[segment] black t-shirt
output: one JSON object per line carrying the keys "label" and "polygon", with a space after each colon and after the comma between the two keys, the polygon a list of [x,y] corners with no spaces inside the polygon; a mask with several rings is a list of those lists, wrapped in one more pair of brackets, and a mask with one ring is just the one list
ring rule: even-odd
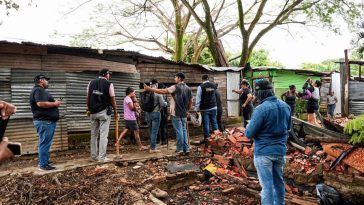
{"label": "black t-shirt", "polygon": [[37,102],[55,102],[55,101],[51,94],[49,94],[47,90],[38,85],[37,85],[33,87],[33,88],[30,95],[30,102],[31,110],[33,114],[33,120],[47,121],[51,121],[55,122],[59,120],[59,111],[57,107],[49,108],[42,108],[37,106]]}
{"label": "black t-shirt", "polygon": [[[251,94],[251,90],[248,88],[244,88],[242,93],[240,97],[240,102],[242,107],[243,105],[247,99],[248,98],[248,94]],[[244,107],[249,108],[253,108],[252,102],[251,101]]]}

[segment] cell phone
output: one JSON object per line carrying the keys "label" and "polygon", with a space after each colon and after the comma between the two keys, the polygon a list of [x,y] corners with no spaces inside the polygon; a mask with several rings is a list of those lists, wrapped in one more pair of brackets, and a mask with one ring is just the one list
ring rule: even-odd
{"label": "cell phone", "polygon": [[9,142],[7,147],[8,147],[9,150],[13,153],[15,157],[17,157],[21,156],[22,150],[21,143],[19,143]]}
{"label": "cell phone", "polygon": [[[21,155],[22,150],[21,148],[21,144],[19,143],[8,142],[8,146],[7,146],[9,149],[16,157]],[[9,119],[4,120],[0,118],[0,142],[2,142],[5,132]]]}

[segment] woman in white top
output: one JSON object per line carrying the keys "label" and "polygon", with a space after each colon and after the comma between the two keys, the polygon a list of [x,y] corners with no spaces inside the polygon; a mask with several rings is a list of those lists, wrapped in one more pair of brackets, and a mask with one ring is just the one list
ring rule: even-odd
{"label": "woman in white top", "polygon": [[321,82],[320,80],[316,80],[315,83],[313,80],[309,80],[311,87],[309,90],[312,89],[312,95],[308,100],[307,104],[308,122],[315,125],[320,127],[320,126],[316,119],[316,114],[314,114],[318,112],[319,106],[320,93],[319,89],[321,86]]}

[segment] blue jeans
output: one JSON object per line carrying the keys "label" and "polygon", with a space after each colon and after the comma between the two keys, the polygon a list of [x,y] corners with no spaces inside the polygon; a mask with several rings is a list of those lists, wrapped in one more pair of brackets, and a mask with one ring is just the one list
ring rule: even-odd
{"label": "blue jeans", "polygon": [[189,152],[188,138],[187,133],[186,122],[187,124],[187,118],[183,118],[172,116],[172,124],[174,128],[177,137],[177,141],[176,150],[178,152],[184,151],[182,152]]}
{"label": "blue jeans", "polygon": [[337,104],[332,104],[330,105],[329,103],[328,108],[328,113],[331,115],[329,116],[333,118],[334,116],[334,112],[336,105]]}
{"label": "blue jeans", "polygon": [[49,152],[53,139],[55,131],[56,126],[56,122],[48,121],[40,121],[35,120],[33,123],[37,131],[39,140],[38,149],[39,165],[40,167],[44,167],[48,165],[49,156]]}
{"label": "blue jeans", "polygon": [[155,150],[156,149],[157,137],[160,124],[161,118],[161,113],[159,112],[146,112],[146,119],[148,123],[150,136],[150,148],[151,150]]}
{"label": "blue jeans", "polygon": [[218,130],[217,117],[217,109],[212,109],[214,110],[202,111],[201,112],[203,125],[204,137],[206,140],[210,135],[210,122],[212,125],[213,131]]}
{"label": "blue jeans", "polygon": [[262,188],[261,195],[261,205],[284,205],[285,190],[284,186],[283,175],[283,170],[285,163],[285,156],[275,155],[270,156],[254,156],[254,164],[256,168],[260,184]]}

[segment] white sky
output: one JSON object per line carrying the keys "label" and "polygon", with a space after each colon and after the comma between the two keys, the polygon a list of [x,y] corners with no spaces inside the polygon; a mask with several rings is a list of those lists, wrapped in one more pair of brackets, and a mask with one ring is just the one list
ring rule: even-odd
{"label": "white sky", "polygon": [[[68,45],[69,38],[53,38],[52,35],[56,30],[60,33],[75,34],[80,32],[92,24],[88,20],[88,14],[92,11],[93,3],[87,4],[80,9],[68,15],[63,15],[64,12],[70,10],[70,1],[74,6],[75,1],[36,0],[31,6],[21,4],[19,11],[12,11],[10,16],[0,15],[0,40],[17,41],[29,41],[39,43],[59,44]],[[303,62],[318,63],[326,59],[343,58],[344,54],[344,49],[351,48],[350,42],[355,34],[350,33],[345,27],[340,35],[318,28],[307,30],[300,27],[292,27],[294,38],[285,31],[278,29],[272,31],[262,38],[257,47],[268,50],[272,59],[279,61],[289,68],[294,68]],[[225,50],[231,50],[238,51],[241,45],[236,45],[234,38],[230,36],[223,39]],[[149,55],[160,55],[160,53],[146,51],[142,52]],[[133,50],[132,47],[124,47],[125,50]],[[0,13],[4,15],[4,12],[1,7]]]}

